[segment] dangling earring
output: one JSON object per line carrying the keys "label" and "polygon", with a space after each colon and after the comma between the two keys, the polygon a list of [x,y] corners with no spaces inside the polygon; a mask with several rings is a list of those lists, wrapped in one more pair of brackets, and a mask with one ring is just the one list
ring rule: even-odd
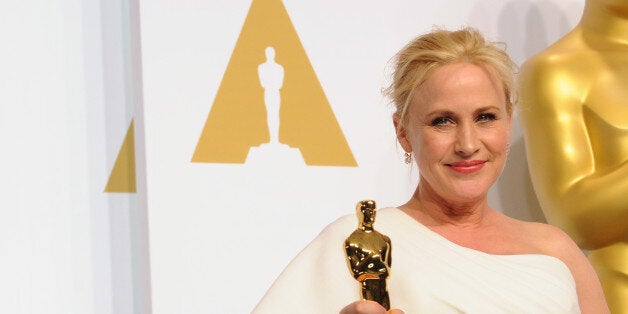
{"label": "dangling earring", "polygon": [[410,164],[412,161],[412,153],[410,153],[406,152],[404,155],[405,159],[405,163],[408,164]]}
{"label": "dangling earring", "polygon": [[506,151],[506,155],[508,155],[510,151],[510,143],[507,143]]}

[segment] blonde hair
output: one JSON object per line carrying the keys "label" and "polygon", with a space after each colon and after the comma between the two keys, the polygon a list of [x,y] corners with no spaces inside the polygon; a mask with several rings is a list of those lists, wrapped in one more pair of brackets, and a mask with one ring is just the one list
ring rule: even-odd
{"label": "blonde hair", "polygon": [[481,66],[494,75],[501,81],[505,95],[506,109],[509,115],[512,114],[513,107],[517,100],[518,95],[514,77],[517,67],[504,50],[498,47],[499,43],[486,41],[479,31],[473,28],[468,27],[455,31],[450,31],[438,29],[418,37],[409,43],[395,55],[394,71],[391,85],[383,92],[391,98],[396,108],[395,114],[400,120],[399,126],[405,126],[408,120],[407,113],[410,103],[415,92],[434,70],[449,64],[464,62]]}

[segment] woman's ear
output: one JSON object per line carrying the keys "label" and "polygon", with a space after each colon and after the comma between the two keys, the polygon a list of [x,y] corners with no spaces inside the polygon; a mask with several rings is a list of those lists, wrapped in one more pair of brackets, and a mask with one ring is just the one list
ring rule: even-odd
{"label": "woman's ear", "polygon": [[406,128],[403,124],[398,114],[395,113],[393,116],[393,123],[395,128],[396,134],[397,139],[400,144],[404,150],[406,152],[410,153],[412,152],[412,148],[409,141],[407,137],[407,132]]}

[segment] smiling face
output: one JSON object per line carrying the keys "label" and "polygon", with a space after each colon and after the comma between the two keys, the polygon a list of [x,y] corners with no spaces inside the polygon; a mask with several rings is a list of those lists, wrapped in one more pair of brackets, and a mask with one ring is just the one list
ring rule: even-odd
{"label": "smiling face", "polygon": [[[489,188],[498,178],[505,164],[510,133],[511,116],[506,109],[504,92],[500,82],[492,76],[482,67],[468,63],[454,63],[437,68],[419,88],[414,95],[409,107],[407,124],[398,129],[398,140],[406,152],[413,152],[419,169],[420,177],[419,188],[428,193],[435,193],[434,197],[441,198],[448,202],[457,203],[475,202],[485,199]],[[395,126],[398,127],[399,120],[395,119]]]}

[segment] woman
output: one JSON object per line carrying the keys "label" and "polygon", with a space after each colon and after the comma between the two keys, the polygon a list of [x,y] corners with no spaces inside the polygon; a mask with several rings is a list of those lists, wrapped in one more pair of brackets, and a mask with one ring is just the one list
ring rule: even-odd
{"label": "woman", "polygon": [[[409,313],[484,313],[488,312],[545,313],[604,313],[608,310],[595,273],[585,257],[571,239],[558,229],[544,224],[517,221],[489,208],[486,196],[490,187],[498,178],[506,161],[515,93],[513,74],[514,64],[502,50],[487,41],[474,29],[467,28],[454,32],[438,30],[415,39],[398,53],[393,81],[388,93],[397,108],[393,118],[399,142],[406,153],[406,161],[410,163],[413,155],[419,170],[419,184],[412,198],[401,207],[378,210],[375,229],[391,239],[393,262],[388,284],[391,306]],[[342,242],[356,227],[355,215],[342,218],[327,227],[286,269],[253,312],[260,313],[332,313],[385,313],[384,308],[372,302],[360,301],[357,283],[345,267]]]}

